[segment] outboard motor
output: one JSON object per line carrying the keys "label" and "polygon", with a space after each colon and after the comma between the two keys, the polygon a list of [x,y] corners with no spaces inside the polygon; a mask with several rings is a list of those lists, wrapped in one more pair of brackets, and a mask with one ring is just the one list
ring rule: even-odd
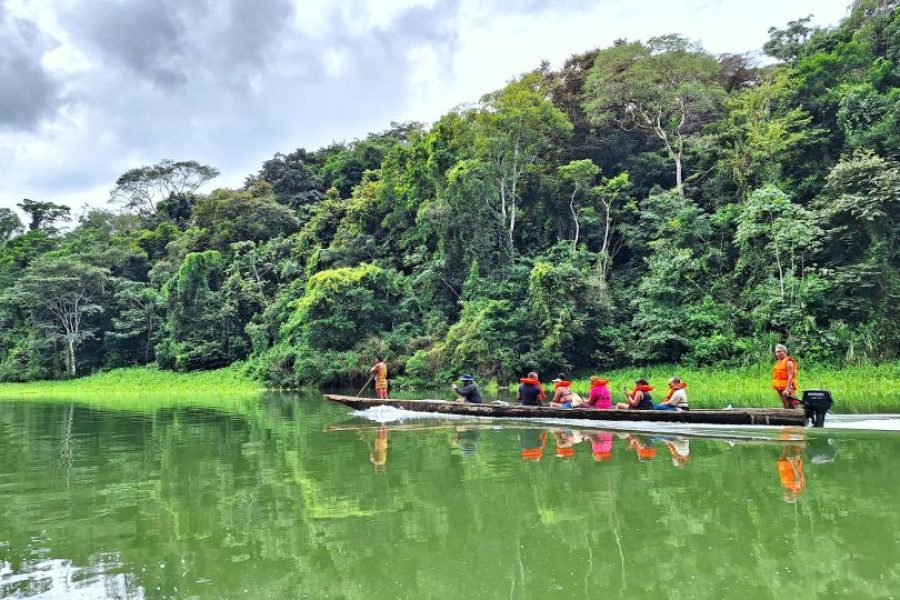
{"label": "outboard motor", "polygon": [[826,414],[829,411],[833,404],[832,396],[828,390],[804,390],[801,402],[805,408],[805,418],[812,422],[812,426],[818,428],[823,427]]}

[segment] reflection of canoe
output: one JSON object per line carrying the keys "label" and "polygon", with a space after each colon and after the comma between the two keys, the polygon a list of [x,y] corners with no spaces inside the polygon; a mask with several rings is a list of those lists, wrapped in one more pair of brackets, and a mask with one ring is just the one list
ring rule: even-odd
{"label": "reflection of canoe", "polygon": [[754,425],[784,425],[803,426],[805,422],[804,411],[799,409],[762,409],[756,408],[740,409],[672,411],[621,410],[606,410],[583,408],[568,409],[495,403],[472,404],[434,400],[406,400],[396,399],[382,400],[349,396],[326,394],[326,399],[360,410],[380,406],[389,406],[412,411],[488,417],[521,418],[554,418],[609,421],[635,421],[698,424]]}
{"label": "reflection of canoe", "polygon": [[[653,429],[641,429],[639,425],[630,425],[624,428],[608,426],[608,430],[597,428],[596,424],[584,423],[580,432],[584,435],[606,432],[619,434],[632,433],[640,435],[650,435],[665,439],[705,439],[725,441],[733,444],[758,445],[806,444],[803,430],[795,430],[787,435],[783,432],[776,438],[773,433],[747,431],[741,432],[716,429],[693,428],[689,430],[683,429],[673,432],[661,431],[657,428]],[[351,420],[325,426],[324,432],[374,432],[384,428],[391,432],[406,432],[437,431],[453,429],[471,429],[494,430],[501,429],[500,425],[470,420],[436,420],[436,424],[428,424],[417,422],[397,422],[385,423],[373,421]],[[508,424],[504,429],[535,432],[550,431],[563,426],[520,421]]]}

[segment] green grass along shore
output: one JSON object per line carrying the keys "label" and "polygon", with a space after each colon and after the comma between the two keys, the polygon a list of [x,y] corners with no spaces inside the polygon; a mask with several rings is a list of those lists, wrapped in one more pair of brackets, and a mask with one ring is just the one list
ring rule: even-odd
{"label": "green grass along shore", "polygon": [[[165,405],[191,404],[193,399],[203,397],[205,405],[215,396],[215,403],[227,404],[264,392],[264,386],[247,375],[241,363],[223,369],[185,373],[164,371],[154,367],[137,367],[113,370],[71,380],[0,384],[0,400],[63,400],[88,396],[109,402],[116,398],[166,397]],[[636,377],[645,377],[656,387],[659,400],[665,392],[667,378],[676,374],[687,382],[691,406],[713,408],[728,406],[777,406],[777,399],[769,387],[771,368],[764,365],[731,369],[702,369],[662,365],[644,368],[626,368],[596,373],[610,380],[610,388],[615,399],[621,399],[623,386],[630,387]],[[835,410],[841,412],[900,411],[900,361],[876,366],[853,366],[841,368],[801,365],[800,377],[801,389],[823,388],[831,390],[836,400]],[[573,388],[586,397],[589,384],[586,376],[575,380]],[[482,386],[489,395],[496,394],[502,387],[495,382],[483,382]],[[402,391],[404,397],[434,396],[433,391]],[[550,380],[553,374],[543,374],[543,379]]]}

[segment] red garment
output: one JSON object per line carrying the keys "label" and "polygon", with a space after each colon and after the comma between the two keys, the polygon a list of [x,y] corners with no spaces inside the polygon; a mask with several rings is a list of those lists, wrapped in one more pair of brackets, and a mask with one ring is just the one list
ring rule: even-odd
{"label": "red garment", "polygon": [[557,381],[559,382],[554,382],[554,389],[557,389],[561,387],[565,387],[570,388],[571,386],[571,381]]}
{"label": "red garment", "polygon": [[645,385],[636,385],[630,393],[629,396],[630,398],[634,398],[635,394],[639,391],[644,393],[649,392],[655,389],[653,386]]}
{"label": "red garment", "polygon": [[684,382],[680,382],[682,383],[677,384],[671,388],[664,398],[664,403],[670,400],[671,396],[673,395],[675,391],[681,390],[686,388],[687,384]]}
{"label": "red garment", "polygon": [[533,385],[539,387],[539,397],[542,401],[546,399],[546,395],[542,383],[538,379],[530,378],[520,378],[520,384]]}

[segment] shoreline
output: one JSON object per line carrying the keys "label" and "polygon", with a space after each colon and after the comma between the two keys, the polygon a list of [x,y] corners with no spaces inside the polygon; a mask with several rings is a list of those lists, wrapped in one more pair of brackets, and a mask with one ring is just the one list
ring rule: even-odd
{"label": "shoreline", "polygon": [[[184,373],[161,370],[155,367],[133,367],[113,370],[70,380],[0,383],[0,401],[29,400],[62,400],[75,397],[91,396],[101,399],[145,397],[152,396],[158,401],[167,396],[164,405],[191,404],[191,398],[204,397],[208,401],[230,403],[237,396],[250,396],[270,392],[292,393],[300,390],[268,389],[247,375],[242,364],[238,363],[222,369]],[[628,386],[638,377],[646,377],[655,388],[655,400],[660,401],[665,392],[667,378],[677,374],[687,383],[690,405],[695,408],[752,407],[778,407],[777,397],[769,386],[772,371],[764,365],[728,369],[716,368],[702,369],[672,365],[660,365],[646,368],[629,367],[595,373],[608,379],[614,400],[621,399],[623,387]],[[800,371],[800,389],[830,389],[835,400],[835,413],[850,413],[900,411],[900,361],[874,366],[854,366],[839,368],[814,365]],[[451,397],[445,386],[399,388],[391,393],[399,397]],[[517,384],[502,385],[494,381],[482,381],[481,386],[487,397],[507,397],[515,392]],[[586,398],[589,389],[588,374],[581,373],[573,381],[573,390]],[[555,375],[543,375],[546,390],[552,390],[549,380]]]}

